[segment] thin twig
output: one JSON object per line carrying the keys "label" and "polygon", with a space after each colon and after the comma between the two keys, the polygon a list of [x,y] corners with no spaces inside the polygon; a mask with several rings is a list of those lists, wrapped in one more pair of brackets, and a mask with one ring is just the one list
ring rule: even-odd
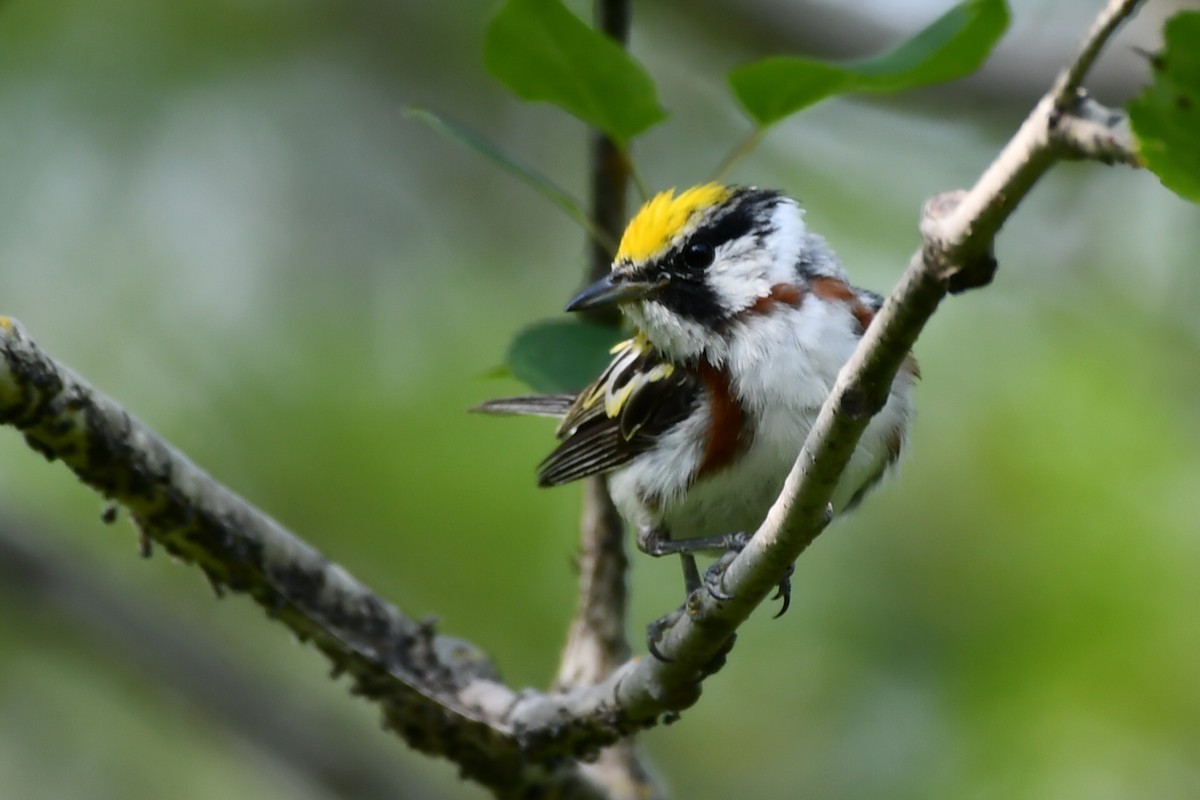
{"label": "thin twig", "polygon": [[1084,78],[1095,62],[1104,46],[1122,23],[1131,16],[1142,0],[1111,0],[1098,16],[1081,44],[1075,57],[1060,74],[1051,92],[1061,105],[1070,102],[1082,84]]}
{"label": "thin twig", "polygon": [[[618,241],[626,219],[626,199],[630,174],[630,165],[626,154],[616,142],[600,131],[591,131],[590,182],[591,216],[597,228],[612,241]],[[595,0],[595,20],[596,28],[624,47],[628,41],[631,24],[632,10],[629,0]],[[615,253],[594,240],[589,252],[589,267],[585,277],[587,284],[600,279],[607,273]],[[619,320],[614,309],[613,314],[604,319],[615,324]]]}
{"label": "thin twig", "polygon": [[[583,492],[578,563],[579,587],[576,612],[569,629],[555,684],[556,691],[567,691],[600,683],[630,656],[627,634],[627,558],[624,526],[608,492],[605,479],[599,476],[586,479]],[[591,152],[591,179],[592,217],[601,231],[612,241],[618,240],[626,218],[626,198],[632,173],[627,153],[605,134],[594,130]],[[581,766],[587,776],[607,789],[613,800],[647,799],[660,794],[630,737],[601,750],[592,763]],[[597,29],[625,47],[629,36],[632,10],[630,0],[595,0],[595,22]],[[615,252],[592,245],[586,274],[587,283],[607,275]],[[615,325],[620,321],[611,312],[603,320]]]}

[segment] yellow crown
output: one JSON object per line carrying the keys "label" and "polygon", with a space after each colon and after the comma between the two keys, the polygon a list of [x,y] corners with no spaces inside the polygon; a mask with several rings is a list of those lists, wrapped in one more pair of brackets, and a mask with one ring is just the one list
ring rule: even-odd
{"label": "yellow crown", "polygon": [[617,260],[641,261],[664,249],[703,211],[725,201],[731,194],[729,187],[714,183],[689,188],[676,196],[673,189],[661,192],[645,203],[629,223],[622,237],[617,254]]}

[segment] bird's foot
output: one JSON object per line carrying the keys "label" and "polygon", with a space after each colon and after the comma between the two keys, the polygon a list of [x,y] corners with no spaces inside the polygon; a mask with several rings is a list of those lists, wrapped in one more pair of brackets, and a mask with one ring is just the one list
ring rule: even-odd
{"label": "bird's foot", "polygon": [[741,553],[752,538],[752,533],[738,532],[721,537],[725,552],[705,571],[703,582],[708,594],[716,600],[721,601],[731,600],[733,596],[723,591],[722,582],[725,571],[737,555]]}
{"label": "bird's foot", "polygon": [[[691,595],[687,604],[652,622],[647,627],[647,644],[649,653],[658,660],[669,664],[673,659],[665,655],[659,647],[665,633],[673,627],[685,614],[694,613],[700,593]],[[707,663],[700,667],[698,677],[702,679],[720,670],[726,662],[727,657],[736,640],[736,634],[732,634]]]}
{"label": "bird's foot", "polygon": [[[734,597],[725,591],[722,585],[724,574],[730,564],[744,549],[751,539],[753,534],[743,533],[728,534],[725,538],[726,551],[706,570],[703,581],[705,589],[711,597],[718,601],[729,601]],[[787,572],[778,585],[773,600],[783,600],[780,609],[773,618],[781,617],[790,607],[791,588],[791,577],[794,571],[794,565],[789,565]]]}
{"label": "bird's foot", "polygon": [[662,662],[666,663],[673,660],[662,653],[658,647],[665,633],[681,619],[685,612],[685,607],[681,607],[647,624],[647,644],[648,650],[653,657]]}

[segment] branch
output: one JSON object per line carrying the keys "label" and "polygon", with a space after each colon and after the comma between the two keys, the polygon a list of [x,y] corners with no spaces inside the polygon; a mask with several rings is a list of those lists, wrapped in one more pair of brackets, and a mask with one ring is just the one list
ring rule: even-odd
{"label": "branch", "polygon": [[[628,603],[626,538],[624,524],[609,494],[605,478],[596,475],[584,481],[578,562],[579,588],[576,612],[572,620],[554,686],[558,693],[602,682],[631,655],[626,632]],[[598,130],[591,133],[591,218],[603,237],[591,237],[585,283],[592,283],[608,273],[614,254],[602,242],[618,242],[625,222],[630,168],[626,153],[613,140]],[[624,738],[599,752],[594,762],[580,768],[614,798],[649,800],[662,794],[638,755],[632,738]],[[595,0],[595,27],[621,45],[627,46],[632,16],[631,0]],[[591,318],[616,326],[619,322],[619,312],[612,308]]]}
{"label": "branch", "polygon": [[1079,90],[1070,105],[1070,113],[1065,113],[1052,120],[1050,134],[1063,150],[1063,157],[1093,160],[1108,164],[1123,164],[1136,167],[1143,166],[1127,115],[1123,112],[1110,109],[1096,102]]}
{"label": "branch", "polygon": [[[997,266],[990,253],[997,233],[1038,178],[1058,159],[1083,157],[1137,163],[1122,114],[1105,110],[1079,94],[1078,83],[1117,24],[1134,12],[1139,0],[1114,0],[1104,11],[1072,63],[971,190],[939,196],[926,205],[921,226],[923,243],[839,376],[775,504],[745,550],[733,560],[723,575],[723,590],[733,598],[723,602],[701,592],[690,597],[686,612],[658,645],[671,661],[648,659],[630,662],[603,685],[557,698],[528,698],[509,718],[533,730],[570,716],[581,727],[602,718],[633,726],[653,724],[659,714],[688,707],[698,698],[702,679],[726,650],[736,629],[786,575],[788,568],[830,522],[829,502],[834,489],[870,418],[884,406],[895,374],[945,294],[988,284]],[[1076,132],[1100,118],[1113,136],[1102,146],[1088,144]]]}
{"label": "branch", "polygon": [[526,759],[520,737],[501,719],[518,695],[499,683],[491,663],[469,644],[436,634],[432,624],[410,620],[270,518],[206,474],[123,409],[43,353],[14,320],[0,316],[0,421],[22,430],[29,446],[50,460],[60,460],[85,483],[126,508],[148,544],[159,544],[174,556],[203,570],[219,596],[227,589],[248,595],[303,641],[310,641],[331,660],[333,674],[349,674],[353,692],[379,704],[385,725],[419,751],[450,758],[460,765],[464,776],[486,785],[501,797],[522,796],[536,787],[540,796],[562,798],[605,796],[569,760],[543,766]]}
{"label": "branch", "polygon": [[428,797],[433,793],[420,779],[361,745],[339,716],[296,702],[294,687],[276,687],[243,669],[211,642],[178,620],[166,616],[160,606],[127,596],[128,592],[79,566],[78,560],[50,543],[51,533],[0,515],[0,584],[9,614],[22,618],[33,612],[52,613],[55,629],[69,631],[94,648],[96,661],[112,661],[123,667],[133,667],[146,683],[164,686],[185,699],[195,713],[251,745],[303,781],[332,797],[387,800]]}

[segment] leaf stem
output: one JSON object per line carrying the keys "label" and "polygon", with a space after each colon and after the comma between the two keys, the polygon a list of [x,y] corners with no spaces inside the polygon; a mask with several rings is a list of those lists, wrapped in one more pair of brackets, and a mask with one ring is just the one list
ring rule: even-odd
{"label": "leaf stem", "polygon": [[732,149],[720,163],[714,174],[713,180],[717,182],[723,182],[727,179],[728,175],[738,163],[756,148],[765,134],[766,128],[756,126]]}
{"label": "leaf stem", "polygon": [[546,175],[499,148],[496,144],[466,126],[426,108],[411,106],[404,109],[404,115],[422,122],[448,138],[458,141],[498,165],[510,174],[535,190],[582,228],[597,248],[609,251],[615,250],[617,238],[600,226],[583,210],[581,202]]}

